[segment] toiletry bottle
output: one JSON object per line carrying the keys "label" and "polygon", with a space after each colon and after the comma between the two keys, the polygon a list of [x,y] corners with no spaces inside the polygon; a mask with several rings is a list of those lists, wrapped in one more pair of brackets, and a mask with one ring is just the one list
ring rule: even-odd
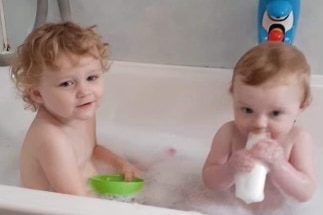
{"label": "toiletry bottle", "polygon": [[[255,202],[261,202],[264,198],[264,188],[265,184],[266,176],[268,172],[268,168],[260,161],[255,163],[255,165],[251,172],[238,174],[235,177],[235,193],[236,197],[242,199],[245,203],[249,204]],[[248,135],[248,139],[246,145],[246,149],[250,149],[256,143],[263,139],[267,138],[270,135],[265,131],[259,131],[257,132],[253,132]]]}

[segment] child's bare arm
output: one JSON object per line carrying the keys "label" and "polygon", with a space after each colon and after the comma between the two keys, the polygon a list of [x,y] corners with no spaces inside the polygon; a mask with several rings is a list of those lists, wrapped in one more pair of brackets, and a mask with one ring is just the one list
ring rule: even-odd
{"label": "child's bare arm", "polygon": [[276,165],[274,166],[270,175],[275,184],[286,194],[291,197],[301,202],[307,201],[311,198],[314,193],[316,189],[317,184],[315,174],[313,158],[313,146],[311,138],[307,133],[303,132],[299,136],[298,140],[295,144],[292,150],[289,162],[286,162],[281,165]]}
{"label": "child's bare arm", "polygon": [[232,186],[234,182],[234,174],[232,170],[228,161],[230,157],[231,149],[231,143],[232,127],[231,123],[226,123],[219,129],[215,136],[213,140],[212,146],[203,168],[203,180],[206,186],[214,190],[224,190]]}
{"label": "child's bare arm", "polygon": [[93,156],[99,160],[101,160],[111,165],[115,168],[119,170],[123,175],[124,173],[125,180],[128,181],[132,180],[134,176],[139,176],[140,170],[138,169],[133,165],[108,149],[100,145],[96,144],[96,145],[93,151]]}
{"label": "child's bare arm", "polygon": [[[292,149],[289,160],[287,160],[284,156],[277,143],[273,142],[268,143],[268,147],[263,151],[274,151],[272,158],[263,156],[263,161],[269,165],[270,169],[269,177],[270,177],[275,185],[284,193],[288,196],[293,198],[298,201],[302,202],[307,201],[311,198],[314,193],[316,189],[316,180],[314,168],[313,155],[312,142],[311,138],[308,133],[301,131],[300,132],[295,139],[295,142]],[[276,151],[274,148],[277,144]],[[261,155],[259,158],[261,159]]]}

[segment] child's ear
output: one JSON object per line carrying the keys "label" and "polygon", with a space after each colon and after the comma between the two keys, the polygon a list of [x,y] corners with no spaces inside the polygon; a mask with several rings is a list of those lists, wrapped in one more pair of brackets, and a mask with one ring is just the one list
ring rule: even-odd
{"label": "child's ear", "polygon": [[43,103],[43,100],[40,92],[37,87],[31,86],[30,88],[29,86],[28,93],[31,99],[35,102],[39,104]]}
{"label": "child's ear", "polygon": [[308,102],[304,102],[304,103],[300,105],[299,110],[300,114],[301,113],[309,107],[310,103]]}
{"label": "child's ear", "polygon": [[310,96],[309,98],[303,101],[300,105],[300,111],[299,112],[301,113],[309,107],[312,101],[312,99]]}
{"label": "child's ear", "polygon": [[308,106],[301,106],[300,109],[300,113],[301,113],[306,110]]}

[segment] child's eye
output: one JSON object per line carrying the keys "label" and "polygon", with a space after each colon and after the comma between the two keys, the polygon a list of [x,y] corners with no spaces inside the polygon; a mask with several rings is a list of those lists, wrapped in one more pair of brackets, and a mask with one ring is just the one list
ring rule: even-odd
{"label": "child's eye", "polygon": [[68,87],[73,85],[74,83],[71,81],[66,81],[58,85],[61,87]]}
{"label": "child's eye", "polygon": [[254,112],[251,108],[246,107],[242,107],[244,108],[241,108],[242,112],[248,114],[250,114]]}
{"label": "child's eye", "polygon": [[93,76],[90,76],[86,79],[89,81],[94,81],[98,79],[100,77],[96,75],[91,75]]}
{"label": "child's eye", "polygon": [[281,111],[277,110],[273,111],[271,113],[272,116],[276,117],[281,115],[283,113]]}

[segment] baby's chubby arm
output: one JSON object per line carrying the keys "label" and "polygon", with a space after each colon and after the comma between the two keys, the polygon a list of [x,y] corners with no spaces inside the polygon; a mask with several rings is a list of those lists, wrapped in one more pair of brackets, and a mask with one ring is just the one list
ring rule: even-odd
{"label": "baby's chubby arm", "polygon": [[123,174],[126,181],[131,181],[135,176],[139,176],[140,170],[136,168],[136,167],[113,152],[105,147],[98,144],[96,144],[93,150],[93,157],[97,159],[105,162],[111,165],[118,170]]}
{"label": "baby's chubby arm", "polygon": [[286,195],[300,202],[308,201],[313,195],[316,189],[317,184],[313,159],[313,147],[312,140],[309,134],[302,130],[298,130],[297,135],[293,140],[294,141],[289,160],[285,158],[282,147],[277,142],[272,140],[268,140],[254,146],[251,153],[255,154],[255,158],[261,160],[267,164],[270,169],[269,176],[275,185]]}
{"label": "baby's chubby arm", "polygon": [[251,170],[254,164],[254,160],[248,155],[246,150],[240,150],[232,153],[232,138],[234,131],[233,124],[232,122],[228,122],[221,127],[217,132],[213,140],[212,146],[203,168],[203,178],[204,184],[208,187],[213,190],[226,190],[234,184],[234,175],[238,172],[247,172]]}

